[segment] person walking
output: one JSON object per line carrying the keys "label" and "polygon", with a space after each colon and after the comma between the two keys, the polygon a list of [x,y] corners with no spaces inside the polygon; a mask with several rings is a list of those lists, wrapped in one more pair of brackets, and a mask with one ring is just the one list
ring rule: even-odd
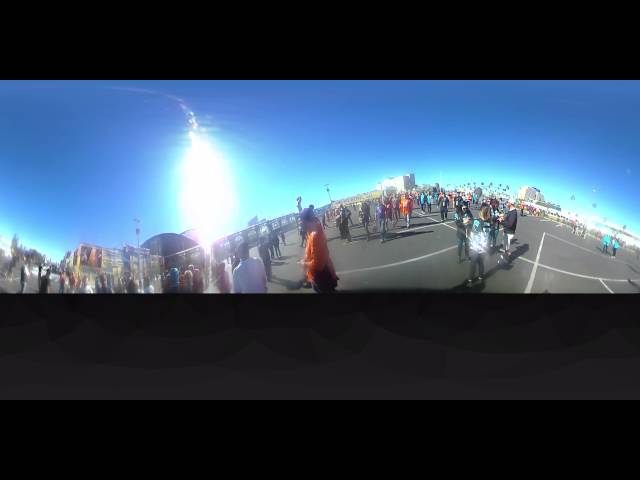
{"label": "person walking", "polygon": [[[265,268],[265,259],[260,260],[249,255],[249,246],[246,242],[242,242],[238,249],[238,254],[241,262],[235,268],[232,273],[233,283],[233,293],[267,293],[267,285],[268,277]],[[269,254],[263,239],[261,237],[261,247],[263,253]]]}
{"label": "person walking", "polygon": [[50,281],[51,267],[47,268],[46,275],[42,276],[43,265],[39,266],[38,276],[39,294],[48,294],[49,292]]}
{"label": "person walking", "polygon": [[23,259],[23,262],[20,271],[20,286],[21,284],[20,293],[22,294],[24,293],[28,282],[29,274],[28,269],[26,263],[26,259]]}
{"label": "person walking", "polygon": [[401,210],[403,217],[406,221],[406,229],[410,229],[410,223],[411,215],[413,207],[413,201],[409,195],[405,194],[402,198],[401,203]]}
{"label": "person walking", "polygon": [[306,240],[306,232],[304,231],[304,227],[302,223],[300,223],[299,228],[299,232],[301,239],[301,241],[300,248],[304,248]]}
{"label": "person walking", "polygon": [[60,294],[64,294],[66,278],[64,272],[60,272],[59,279],[58,278],[59,284],[59,288],[58,293]]}
{"label": "person walking", "polygon": [[348,243],[352,243],[352,240],[349,228],[349,222],[351,217],[351,213],[349,209],[343,206],[341,209],[340,220],[343,234],[343,238],[346,238]]}
{"label": "person walking", "polygon": [[279,258],[282,256],[281,253],[279,246],[279,240],[277,232],[273,232],[271,236],[272,244],[275,257]]}
{"label": "person walking", "polygon": [[614,237],[612,240],[612,256],[611,258],[615,259],[616,257],[617,250],[619,249],[619,242],[617,237]]}
{"label": "person walking", "polygon": [[463,262],[462,255],[462,250],[464,246],[465,258],[470,261],[469,242],[469,237],[473,219],[471,212],[466,204],[461,204],[458,208],[454,215],[454,219],[456,226],[456,233],[458,244],[458,262],[459,264]]}
{"label": "person walking", "polygon": [[392,206],[393,224],[393,228],[395,228],[399,219],[399,201],[398,197],[395,193],[392,198]]}
{"label": "person walking", "polygon": [[368,242],[370,239],[370,233],[369,229],[370,219],[371,215],[370,208],[368,201],[364,201],[361,208],[362,216],[362,223],[366,233],[367,239]]}
{"label": "person walking", "polygon": [[431,192],[428,192],[426,199],[427,209],[428,213],[430,213],[432,212],[432,208],[433,196]]}
{"label": "person walking", "polygon": [[611,242],[611,236],[610,238],[609,234],[605,234],[602,241],[603,243],[603,253],[608,254],[608,249]]}
{"label": "person walking", "polygon": [[334,292],[337,286],[339,278],[337,276],[329,252],[326,237],[320,223],[311,209],[305,209],[301,214],[301,220],[305,223],[308,236],[307,246],[304,258],[299,263],[303,268],[307,280],[312,286],[317,293],[327,293]]}
{"label": "person walking", "polygon": [[448,199],[445,195],[441,193],[438,199],[438,206],[440,211],[441,217],[441,221],[444,222],[448,217]]}
{"label": "person walking", "polygon": [[[261,236],[260,240],[260,244],[258,250],[259,255],[263,263],[267,281],[271,282],[272,274],[271,257],[267,242],[265,238]],[[239,251],[240,258],[240,262],[242,262],[242,257]]]}
{"label": "person walking", "polygon": [[467,286],[471,287],[474,280],[476,269],[478,269],[478,281],[482,282],[485,270],[485,264],[488,248],[489,250],[489,237],[491,229],[490,210],[488,206],[483,206],[480,212],[480,218],[473,221],[470,237],[470,248],[471,254],[469,276],[467,282]]}
{"label": "person walking", "polygon": [[502,259],[510,263],[511,259],[511,254],[510,249],[511,243],[516,231],[518,216],[514,204],[512,200],[507,200],[507,206],[508,212],[504,215],[501,221],[503,226],[504,234],[503,247],[504,245],[504,255]]}
{"label": "person walking", "polygon": [[425,209],[426,197],[426,196],[424,191],[422,191],[419,197],[419,201],[421,210],[424,214]]}
{"label": "person walking", "polygon": [[282,231],[281,230],[280,237],[282,242],[284,246],[286,246],[285,233]]}
{"label": "person walking", "polygon": [[378,231],[381,232],[381,243],[384,243],[386,235],[387,229],[387,209],[384,203],[382,198],[378,199],[378,204],[376,208],[377,224]]}

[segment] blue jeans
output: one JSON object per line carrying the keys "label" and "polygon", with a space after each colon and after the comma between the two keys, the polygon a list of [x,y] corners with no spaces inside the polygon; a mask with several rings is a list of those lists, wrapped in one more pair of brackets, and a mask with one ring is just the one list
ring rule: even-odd
{"label": "blue jeans", "polygon": [[382,218],[378,218],[378,229],[381,233],[381,237],[382,241],[385,241],[386,234],[387,228],[387,223],[386,219]]}

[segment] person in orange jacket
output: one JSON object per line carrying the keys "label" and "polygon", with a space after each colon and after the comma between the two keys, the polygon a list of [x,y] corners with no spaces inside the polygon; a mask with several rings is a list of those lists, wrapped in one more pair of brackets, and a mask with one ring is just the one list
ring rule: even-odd
{"label": "person in orange jacket", "polygon": [[413,201],[409,195],[405,194],[402,198],[401,203],[401,209],[403,217],[406,219],[406,228],[408,229],[410,226],[410,221],[411,215],[413,208]]}
{"label": "person in orange jacket", "polygon": [[307,232],[307,242],[304,259],[298,262],[304,269],[306,278],[317,293],[327,293],[335,291],[339,279],[336,274],[330,255],[325,234],[321,224],[311,209],[307,208],[302,211],[300,215],[300,219],[303,223]]}

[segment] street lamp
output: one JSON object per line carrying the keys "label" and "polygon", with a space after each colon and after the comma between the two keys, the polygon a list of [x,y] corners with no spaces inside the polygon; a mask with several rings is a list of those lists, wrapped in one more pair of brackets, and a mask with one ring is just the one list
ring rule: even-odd
{"label": "street lamp", "polygon": [[136,230],[135,228],[137,239],[137,245],[138,249],[137,253],[138,259],[138,264],[140,279],[140,287],[144,286],[143,285],[143,276],[141,259],[140,250],[140,241],[139,243],[140,230],[139,226],[140,224],[140,220],[136,218],[132,219],[136,225]]}
{"label": "street lamp", "polygon": [[331,204],[332,202],[332,201],[330,193],[329,184],[325,184],[326,190],[329,196],[330,202]]}

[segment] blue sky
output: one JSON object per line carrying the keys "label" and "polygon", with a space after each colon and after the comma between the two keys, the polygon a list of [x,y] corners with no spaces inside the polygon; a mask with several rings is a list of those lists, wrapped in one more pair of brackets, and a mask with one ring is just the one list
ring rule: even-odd
{"label": "blue sky", "polygon": [[[371,190],[384,177],[414,172],[418,183],[437,181],[441,171],[444,184],[472,181],[509,184],[512,190],[526,183],[540,188],[548,199],[561,204],[563,209],[601,215],[639,232],[640,224],[624,194],[638,187],[638,155],[640,151],[640,86],[639,82],[533,81],[494,82],[286,81],[78,81],[0,82],[0,234],[8,238],[16,231],[28,246],[35,246],[57,259],[83,241],[110,247],[135,242],[133,217],[142,220],[142,240],[161,232],[187,230],[196,221],[206,221],[217,235],[243,228],[252,216],[271,217],[295,210],[295,197],[302,195],[304,204],[323,205],[329,201],[323,185],[329,182],[333,199]],[[213,174],[184,176],[183,164],[190,149],[188,111],[192,111],[220,169]],[[185,177],[199,194],[184,203]],[[193,199],[210,204],[190,216]]]}

